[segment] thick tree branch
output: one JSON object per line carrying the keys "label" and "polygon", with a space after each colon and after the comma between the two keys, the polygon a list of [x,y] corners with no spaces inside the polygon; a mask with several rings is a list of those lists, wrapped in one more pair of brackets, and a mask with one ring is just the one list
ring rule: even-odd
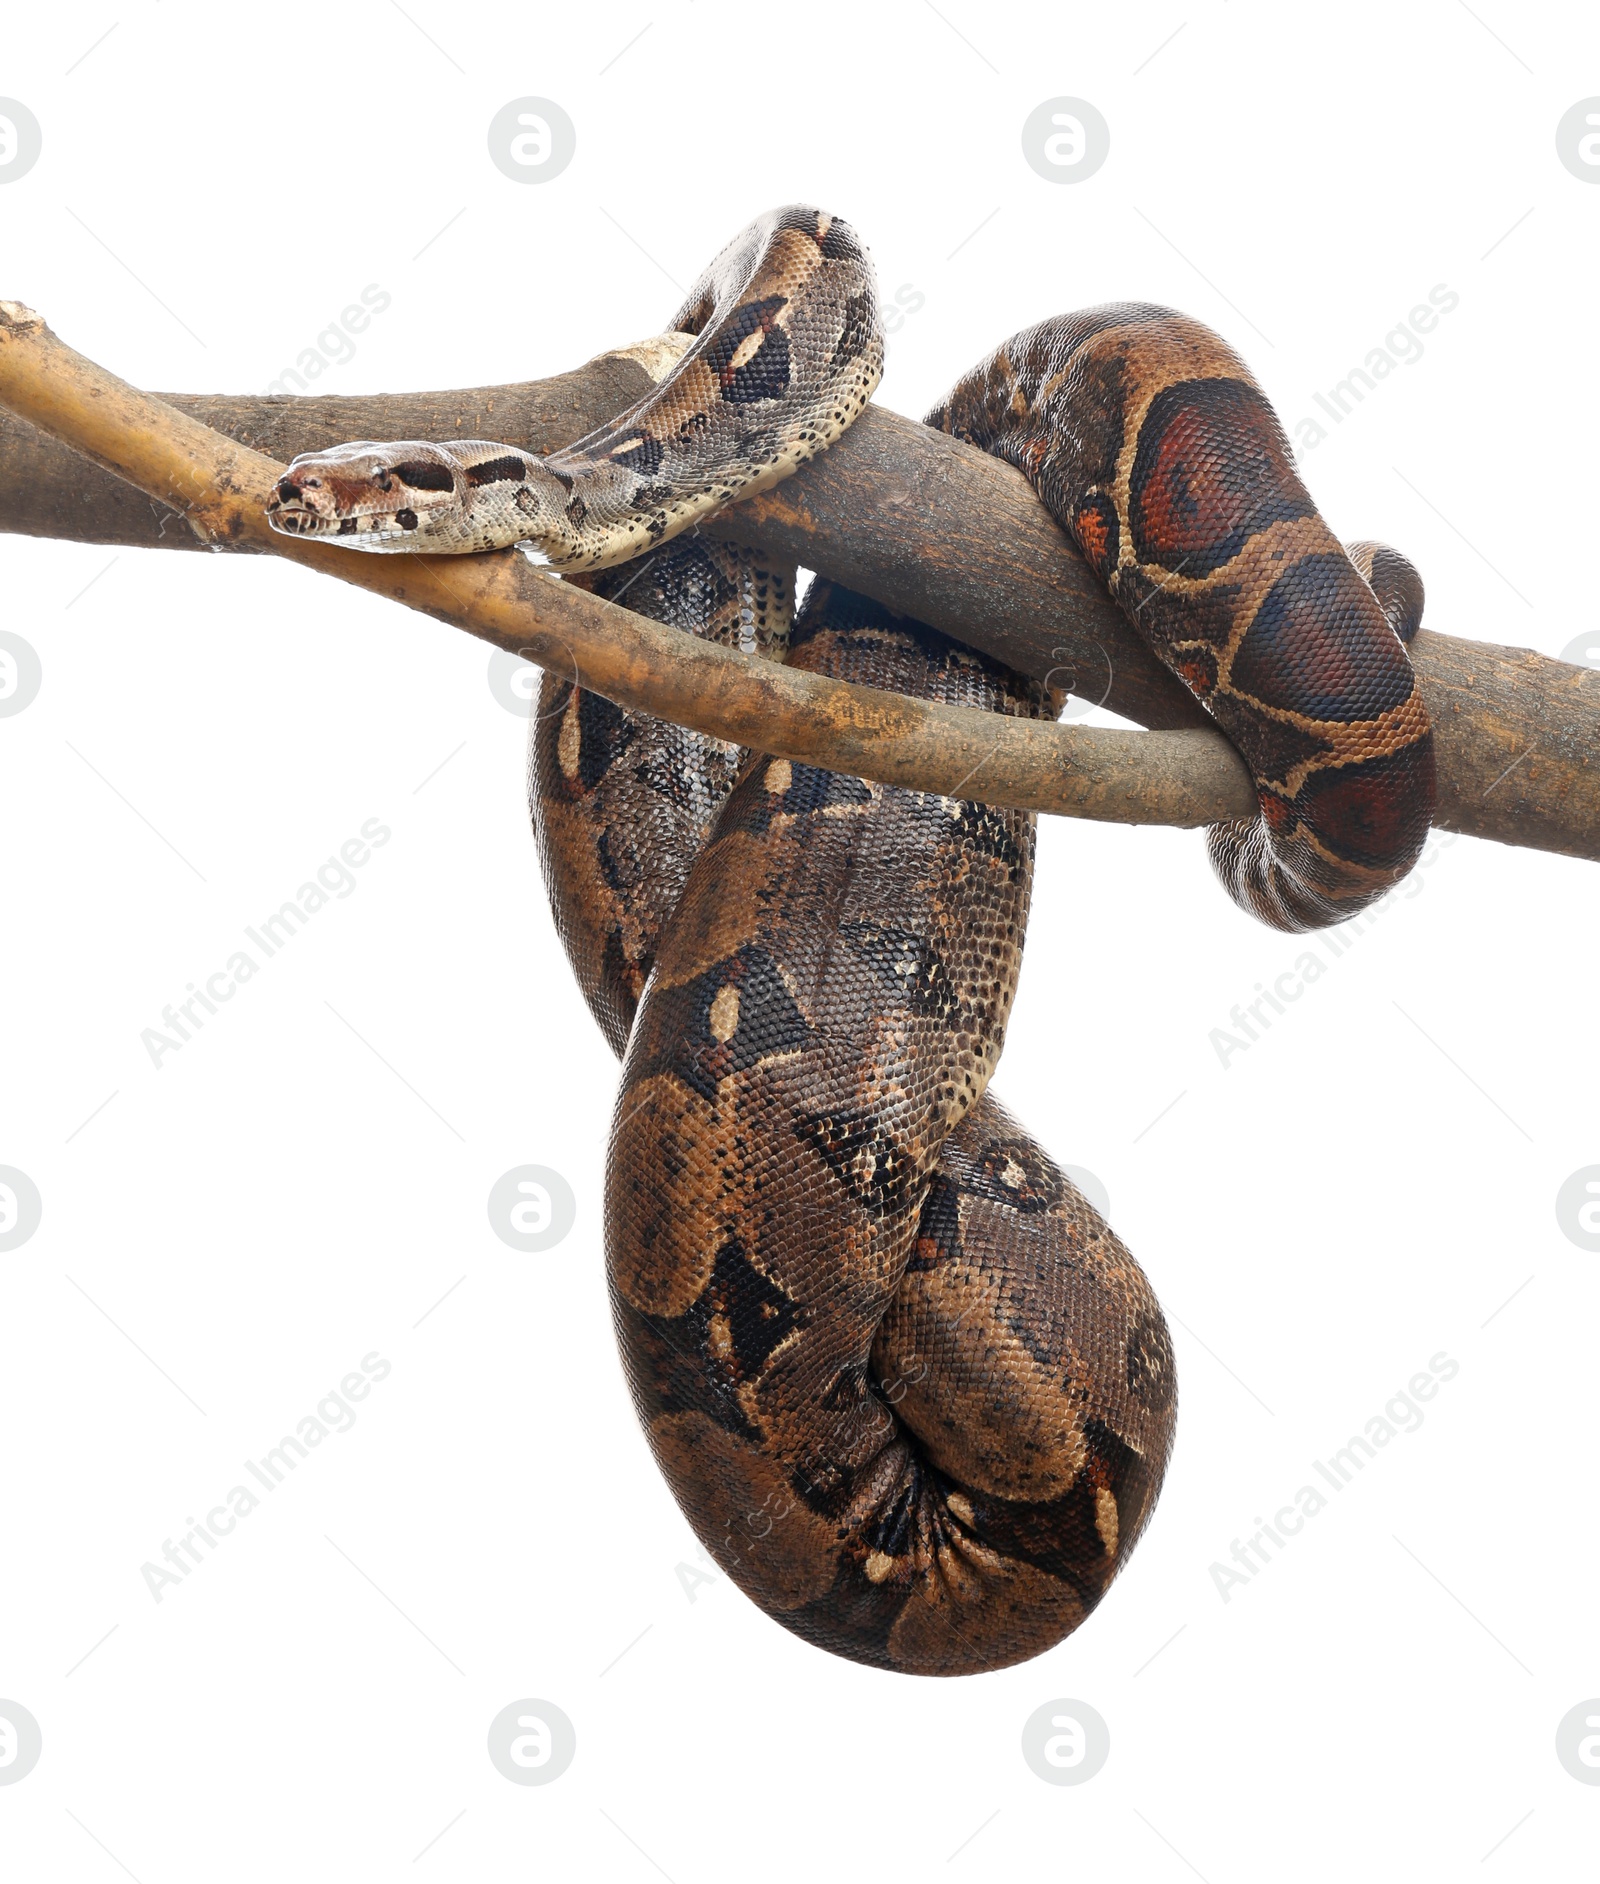
{"label": "thick tree branch", "polygon": [[[783,553],[1011,662],[1154,728],[1203,728],[1205,717],[1139,642],[1018,473],[996,460],[873,406],[829,453],[775,489],[732,508],[710,531]],[[1439,737],[1441,826],[1502,841],[1600,859],[1600,675],[1525,650],[1464,641],[1424,629],[1411,650]],[[350,398],[167,395],[168,403],[276,459],[357,437],[490,436],[541,453],[579,436],[643,393],[652,382],[626,349],[551,380],[475,390]],[[102,472],[22,417],[0,416],[0,530],[104,542],[199,548],[199,540],[166,506]],[[1193,794],[1173,818],[1154,795],[1142,813],[1052,804],[1087,815],[1192,823]],[[1230,780],[1204,819],[1239,808],[1238,771],[1212,757],[1213,783]],[[280,541],[246,532],[229,547],[276,550]],[[969,788],[999,798],[998,774],[988,768]],[[875,776],[870,765],[846,761],[841,750],[829,763]],[[1182,747],[1188,765],[1208,747],[1204,738]],[[1109,805],[1133,785],[1131,773],[1100,802]],[[1137,745],[1154,766],[1159,747]]]}
{"label": "thick tree branch", "polygon": [[264,550],[413,607],[578,680],[615,701],[772,754],[929,791],[1113,821],[1191,825],[1252,811],[1255,795],[1238,757],[1217,735],[1203,730],[1122,733],[1004,717],[834,681],[698,641],[538,571],[516,551],[465,557],[367,554],[271,533],[263,505],[284,466],[124,383],[67,347],[28,309],[0,301],[0,403],[179,515],[172,525],[211,547]]}

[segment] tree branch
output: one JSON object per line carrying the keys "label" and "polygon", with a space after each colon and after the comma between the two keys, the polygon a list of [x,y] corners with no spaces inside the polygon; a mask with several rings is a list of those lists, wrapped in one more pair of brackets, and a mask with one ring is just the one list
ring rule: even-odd
{"label": "tree branch", "polygon": [[0,403],[177,514],[190,536],[207,546],[269,552],[413,607],[565,674],[619,703],[773,754],[920,790],[1115,821],[1193,825],[1253,811],[1255,794],[1238,756],[1214,733],[1194,729],[1129,734],[1012,718],[834,681],[707,643],[634,614],[537,569],[516,551],[465,557],[366,554],[271,532],[263,506],[284,466],[119,380],[60,342],[39,317],[15,303],[0,302]]}
{"label": "tree branch", "polygon": [[[1135,636],[1019,473],[995,459],[875,406],[827,454],[776,488],[735,506],[707,532],[754,543],[802,563],[1150,727],[1204,730],[1210,722]],[[1502,841],[1600,859],[1600,675],[1525,650],[1470,642],[1423,630],[1411,650],[1438,736],[1441,826]],[[571,441],[647,391],[651,379],[625,349],[547,381],[472,390],[350,398],[166,395],[168,404],[277,459],[359,437],[489,436],[540,453]],[[1120,754],[1104,732],[1071,740],[1072,787],[1063,786],[1059,755],[1027,772],[1036,725],[965,783],[971,794],[1081,815],[1188,824],[1245,812],[1242,767],[1219,754],[1210,731],[1173,745],[1138,737]],[[73,449],[22,417],[0,417],[0,530],[147,546],[200,547],[200,538],[139,488],[88,468]],[[805,752],[776,743],[798,733],[758,721],[725,736],[869,776],[888,777],[876,722],[812,721]],[[712,701],[699,700],[700,718],[668,706],[655,676],[650,697],[624,701],[705,729]],[[943,790],[903,744],[896,781]],[[280,552],[284,539],[241,528],[225,547]],[[557,618],[543,585],[527,605],[550,624]],[[339,568],[336,573],[391,594],[394,586]],[[426,559],[459,573],[469,559]],[[588,683],[623,701],[601,678],[596,667]],[[359,558],[388,566],[417,559]],[[533,646],[527,626],[514,646]],[[478,622],[458,623],[497,640]]]}

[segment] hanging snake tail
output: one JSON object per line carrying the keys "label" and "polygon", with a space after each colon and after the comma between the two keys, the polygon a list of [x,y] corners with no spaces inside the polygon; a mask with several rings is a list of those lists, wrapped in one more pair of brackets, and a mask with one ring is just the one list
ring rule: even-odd
{"label": "hanging snake tail", "polygon": [[1121,303],[1047,321],[1009,340],[926,417],[928,423],[1008,460],[1025,474],[1152,651],[1203,705],[1246,760],[1258,790],[1259,816],[1213,826],[1208,835],[1211,860],[1234,901],[1272,927],[1297,931],[1344,921],[1389,891],[1413,866],[1427,837],[1436,791],[1432,730],[1405,647],[1421,619],[1422,580],[1400,552],[1375,544],[1340,545],[1300,481],[1280,422],[1237,354],[1201,323],[1162,308]]}

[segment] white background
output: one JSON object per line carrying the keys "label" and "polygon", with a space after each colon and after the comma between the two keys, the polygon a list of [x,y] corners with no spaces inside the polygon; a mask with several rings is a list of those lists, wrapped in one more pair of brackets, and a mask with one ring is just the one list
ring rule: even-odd
{"label": "white background", "polygon": [[[997,1091],[1061,1158],[1095,1171],[1174,1321],[1183,1412],[1164,1498],[1127,1572],[1083,1631],[1029,1666],[947,1683],[867,1671],[803,1646],[708,1571],[645,1451],[612,1349],[598,1206],[615,1069],[573,987],[546,911],[523,801],[525,726],[490,695],[483,644],[289,566],[0,538],[1,623],[40,651],[43,691],[0,729],[6,1013],[0,1157],[39,1185],[43,1226],[0,1262],[0,1690],[43,1723],[44,1759],[0,1800],[0,1862],[19,1879],[250,1879],[902,1875],[1248,1880],[1566,1875],[1594,1854],[1600,1798],[1556,1761],[1557,1721],[1599,1690],[1593,1485],[1600,1260],[1562,1237],[1553,1200],[1568,1173],[1598,1161],[1595,866],[1466,839],[1442,848],[1368,935],[1225,1068],[1209,1036],[1306,946],[1249,923],[1211,880],[1200,835],[1052,822],[1043,832],[1028,961]],[[1432,627],[1555,653],[1594,628],[1596,189],[1557,163],[1556,121],[1600,83],[1595,15],[1544,5],[930,5],[226,8],[113,0],[8,19],[0,85],[43,123],[43,159],[0,196],[1,283],[93,359],[150,388],[261,390],[373,282],[393,299],[320,390],[405,389],[537,377],[658,329],[699,266],[756,211],[801,198],[848,216],[874,250],[882,285],[925,297],[893,339],[881,400],[912,414],[1016,327],[1100,299],[1147,298],[1190,310],[1239,346],[1291,427],[1441,282],[1460,306],[1303,464],[1333,528],[1401,544],[1425,571]],[[158,1072],[139,1037],[371,817],[394,833],[339,899]],[[393,1371],[337,1434],[158,1606],[140,1569],[374,1349]],[[1441,1350],[1459,1375],[1289,1547],[1225,1603],[1210,1571]],[[1022,120],[1057,93],[1093,100],[1111,125],[1110,161],[1078,186],[1047,183],[1022,161]],[[489,1229],[490,1184],[526,1161],[568,1176],[579,1219],[559,1250],[519,1256]],[[571,168],[529,188],[490,165],[488,120],[519,94],[556,98],[578,127]],[[1111,1759],[1088,1785],[1050,1787],[1021,1758],[1022,1722],[1054,1699],[1086,1701],[1110,1723]],[[578,1757],[554,1785],[511,1786],[485,1756],[490,1717],[532,1695],[575,1722]]]}

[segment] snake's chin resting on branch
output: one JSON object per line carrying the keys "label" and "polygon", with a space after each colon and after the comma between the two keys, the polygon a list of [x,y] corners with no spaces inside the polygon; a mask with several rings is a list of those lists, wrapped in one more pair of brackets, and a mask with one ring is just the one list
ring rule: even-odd
{"label": "snake's chin resting on branch", "polygon": [[[497,437],[542,455],[570,443],[643,395],[678,349],[657,339],[614,351],[548,381],[461,391],[348,398],[140,394],[62,345],[37,315],[13,302],[0,307],[0,466],[0,530],[83,541],[278,553],[375,590],[566,672],[576,662],[587,685],[617,701],[737,742],[880,780],[1005,804],[1120,822],[1195,826],[1251,813],[1255,800],[1242,763],[1133,634],[1020,474],[991,456],[873,405],[825,455],[777,487],[740,503],[705,532],[790,557],[1042,679],[1048,677],[1156,732],[951,719],[962,711],[789,674],[732,651],[701,647],[534,572],[517,557],[368,559],[271,535],[263,508],[283,461],[357,437]],[[1600,861],[1600,675],[1523,649],[1463,641],[1424,628],[1409,648],[1437,739],[1440,827]]]}

